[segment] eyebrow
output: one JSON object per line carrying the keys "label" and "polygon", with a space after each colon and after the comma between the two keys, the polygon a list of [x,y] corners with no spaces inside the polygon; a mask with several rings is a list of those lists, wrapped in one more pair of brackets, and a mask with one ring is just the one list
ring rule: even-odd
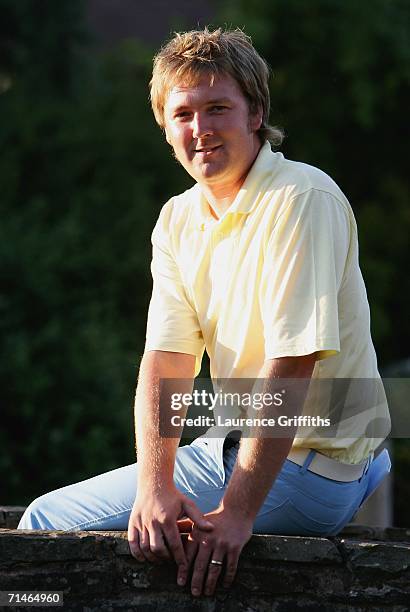
{"label": "eyebrow", "polygon": [[[232,101],[228,98],[218,98],[216,99],[208,100],[205,104],[206,106],[228,104]],[[174,113],[188,108],[190,107],[189,103],[184,105],[182,104],[170,109],[172,113]]]}

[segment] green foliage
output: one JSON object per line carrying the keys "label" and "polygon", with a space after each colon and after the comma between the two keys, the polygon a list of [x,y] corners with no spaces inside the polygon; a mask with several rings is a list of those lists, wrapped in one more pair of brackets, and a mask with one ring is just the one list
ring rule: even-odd
{"label": "green foliage", "polygon": [[[0,252],[1,262],[0,319],[1,346],[0,375],[1,390],[0,471],[3,476],[2,503],[26,503],[43,492],[135,460],[132,408],[136,372],[143,350],[147,307],[150,294],[150,234],[163,202],[190,185],[190,180],[174,161],[148,106],[148,90],[153,51],[129,40],[108,53],[96,53],[85,26],[83,0],[0,0],[0,94],[2,163],[0,167],[1,201]],[[348,195],[358,218],[362,264],[372,310],[373,331],[381,365],[408,355],[410,280],[406,269],[410,228],[407,152],[404,124],[407,114],[410,73],[408,33],[409,5],[403,0],[373,0],[371,4],[354,0],[252,0],[225,0],[219,22],[244,27],[273,68],[272,95],[274,123],[284,126],[288,136],[283,149],[286,156],[317,165],[334,177]],[[401,462],[409,454],[400,450]]]}
{"label": "green foliage", "polygon": [[408,439],[399,439],[394,441],[393,468],[393,491],[394,513],[394,524],[398,526],[408,527],[409,523],[408,512],[408,502],[410,490],[408,477],[410,466],[410,444]]}

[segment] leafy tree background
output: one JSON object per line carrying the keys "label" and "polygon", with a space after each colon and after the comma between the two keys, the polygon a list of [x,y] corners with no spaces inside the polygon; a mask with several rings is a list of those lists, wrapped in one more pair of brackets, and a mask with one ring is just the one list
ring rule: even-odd
{"label": "leafy tree background", "polygon": [[[134,461],[133,398],[138,364],[143,351],[146,315],[150,292],[150,234],[163,202],[192,183],[173,159],[148,106],[148,88],[153,50],[135,39],[125,41],[106,52],[99,51],[85,24],[83,0],[0,0],[0,141],[3,153],[0,168],[1,202],[0,379],[1,389],[0,472],[2,476],[1,503],[24,504],[44,492]],[[286,156],[319,166],[337,180],[350,200],[358,220],[363,271],[372,309],[372,329],[381,368],[407,357],[410,338],[408,252],[410,228],[406,119],[409,102],[410,63],[409,26],[410,5],[405,0],[375,0],[359,3],[354,0],[252,0],[226,0],[215,4],[215,25],[243,26],[272,68],[272,121],[284,127],[288,136],[282,149]],[[406,472],[410,466],[409,444],[405,440],[396,444],[396,524],[405,524]]]}

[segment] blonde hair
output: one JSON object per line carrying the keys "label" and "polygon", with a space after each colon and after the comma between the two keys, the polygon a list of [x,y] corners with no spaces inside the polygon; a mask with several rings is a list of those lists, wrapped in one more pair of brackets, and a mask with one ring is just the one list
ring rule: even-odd
{"label": "blonde hair", "polygon": [[227,74],[235,79],[248,103],[250,113],[254,114],[262,109],[262,122],[258,134],[262,143],[267,140],[277,147],[283,142],[284,134],[280,128],[269,125],[270,97],[268,84],[269,78],[269,67],[253,47],[251,39],[241,29],[229,30],[218,29],[211,31],[206,28],[202,31],[192,31],[176,34],[154,57],[152,78],[150,82],[150,99],[155,118],[160,127],[164,129],[164,108],[170,90],[178,83],[182,81],[188,85],[195,85],[204,76],[210,76],[211,85],[215,77]]}

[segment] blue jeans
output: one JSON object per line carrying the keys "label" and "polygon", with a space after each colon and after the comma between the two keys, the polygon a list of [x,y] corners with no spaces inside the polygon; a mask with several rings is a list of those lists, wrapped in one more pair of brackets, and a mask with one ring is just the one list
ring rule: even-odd
{"label": "blue jeans", "polygon": [[[253,533],[319,536],[335,535],[349,522],[359,507],[366,491],[368,472],[359,479],[348,483],[335,481],[310,472],[307,468],[314,455],[313,450],[302,467],[286,459],[254,522]],[[34,500],[27,508],[17,529],[61,530],[65,531],[86,530],[127,530],[129,517],[137,491],[137,464],[135,463],[47,493]],[[223,439],[199,439],[191,444],[178,448],[173,480],[180,491],[195,502],[204,513],[214,510],[222,498],[231,476],[238,452],[238,445],[227,449]]]}

